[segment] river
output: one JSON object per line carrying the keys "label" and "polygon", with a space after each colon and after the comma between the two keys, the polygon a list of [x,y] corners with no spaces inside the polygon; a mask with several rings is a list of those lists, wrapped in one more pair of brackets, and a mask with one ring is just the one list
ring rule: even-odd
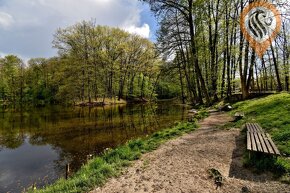
{"label": "river", "polygon": [[187,107],[165,103],[160,103],[158,104],[136,105],[110,106],[91,108],[51,106],[43,108],[31,108],[27,110],[18,111],[7,109],[0,109],[0,192],[20,192],[35,183],[39,187],[55,182],[59,178],[64,177],[66,165],[69,163],[73,173],[86,163],[88,155],[98,155],[103,152],[105,148],[112,148],[124,143],[128,140],[148,135],[158,130],[172,126],[178,121],[186,119]]}

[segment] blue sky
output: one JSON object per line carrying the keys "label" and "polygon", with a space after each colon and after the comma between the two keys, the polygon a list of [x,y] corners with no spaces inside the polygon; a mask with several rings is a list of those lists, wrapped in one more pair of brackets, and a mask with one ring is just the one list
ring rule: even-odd
{"label": "blue sky", "polygon": [[63,28],[74,24],[79,21],[86,20],[95,19],[98,24],[119,27],[132,33],[136,33],[144,37],[154,40],[154,34],[157,28],[154,17],[151,13],[148,5],[142,3],[137,0],[0,0],[0,57],[9,54],[17,54],[25,60],[30,58],[41,57],[48,57],[55,56],[57,52],[52,46],[53,35],[58,27]]}

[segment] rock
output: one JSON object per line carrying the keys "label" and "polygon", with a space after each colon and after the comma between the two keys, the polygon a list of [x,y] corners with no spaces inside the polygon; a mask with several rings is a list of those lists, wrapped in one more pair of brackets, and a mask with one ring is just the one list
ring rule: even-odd
{"label": "rock", "polygon": [[214,181],[217,187],[215,188],[217,189],[223,185],[223,178],[221,173],[216,169],[213,168],[208,170],[209,174],[209,177],[214,179]]}
{"label": "rock", "polygon": [[227,105],[225,105],[221,107],[220,106],[220,111],[231,111],[233,109],[232,106],[231,107],[228,103]]}
{"label": "rock", "polygon": [[235,117],[235,121],[238,121],[244,118],[245,114],[242,112],[236,112],[234,116]]}
{"label": "rock", "polygon": [[194,114],[194,115],[198,113],[198,111],[194,109],[190,110],[187,112],[190,114]]}
{"label": "rock", "polygon": [[234,116],[237,117],[244,117],[246,115],[242,112],[236,112]]}
{"label": "rock", "polygon": [[243,188],[242,186],[242,191],[240,192],[245,193],[250,193],[250,189],[248,187],[244,186]]}
{"label": "rock", "polygon": [[215,109],[211,109],[207,112],[212,113],[214,113],[219,112]]}

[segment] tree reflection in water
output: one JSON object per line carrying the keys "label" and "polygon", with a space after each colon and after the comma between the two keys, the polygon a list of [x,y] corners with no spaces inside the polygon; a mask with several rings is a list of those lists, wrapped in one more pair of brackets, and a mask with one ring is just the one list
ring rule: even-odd
{"label": "tree reflection in water", "polygon": [[[49,183],[64,175],[65,165],[70,162],[72,171],[79,169],[86,161],[89,154],[96,155],[100,154],[104,149],[115,147],[133,138],[149,135],[155,131],[172,125],[176,122],[184,119],[186,111],[186,107],[170,105],[166,104],[130,105],[90,108],[70,107],[66,108],[58,106],[52,106],[43,108],[24,110],[17,112],[5,109],[2,109],[0,113],[0,174],[0,192],[5,192],[13,190],[13,192],[20,191],[20,187],[26,187],[37,181],[39,186]],[[15,165],[25,168],[25,173],[13,172]],[[28,168],[29,163],[34,163],[36,158],[38,163],[41,163]],[[13,178],[5,178],[4,174],[8,175],[7,170]],[[8,179],[14,181],[5,187]]]}

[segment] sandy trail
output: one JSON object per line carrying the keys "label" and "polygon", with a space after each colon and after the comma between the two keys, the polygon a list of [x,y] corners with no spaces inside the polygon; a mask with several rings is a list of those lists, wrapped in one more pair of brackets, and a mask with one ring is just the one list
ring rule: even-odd
{"label": "sandy trail", "polygon": [[[274,180],[271,174],[266,174],[258,175],[242,167],[242,157],[245,146],[244,138],[241,135],[239,129],[223,130],[218,128],[231,120],[227,114],[221,113],[212,113],[211,116],[202,121],[198,130],[192,133],[170,141],[164,144],[157,150],[145,155],[132,166],[126,169],[120,177],[111,179],[106,183],[104,187],[98,188],[91,193],[136,193],[149,192],[172,193],[207,193],[211,192],[224,193],[233,193],[248,192],[242,190],[245,186],[250,192],[277,193],[290,193],[290,185],[280,183]],[[213,179],[210,179],[207,169],[214,168],[220,171],[224,178],[224,185],[217,190]]]}

